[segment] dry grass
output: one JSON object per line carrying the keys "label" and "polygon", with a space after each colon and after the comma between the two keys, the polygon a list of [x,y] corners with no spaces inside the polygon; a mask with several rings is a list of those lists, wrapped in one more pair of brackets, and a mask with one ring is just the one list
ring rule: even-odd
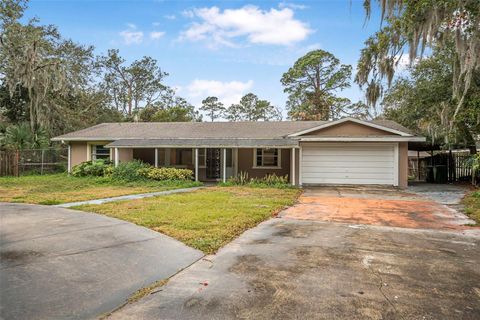
{"label": "dry grass", "polygon": [[51,175],[35,175],[18,177],[0,177],[0,201],[7,202],[42,204],[50,205],[71,202],[80,201],[133,194],[161,191],[197,185],[193,182],[164,183],[156,181],[142,181],[134,182],[116,181],[108,178],[94,177],[74,177],[63,174],[53,174]]}
{"label": "dry grass", "polygon": [[87,205],[76,207],[76,209],[98,213],[124,220],[164,233],[206,253],[212,253],[246,230],[271,217],[287,206],[294,204],[300,192],[298,189],[253,188],[245,187],[212,187],[188,193],[126,201],[111,202],[100,205]]}

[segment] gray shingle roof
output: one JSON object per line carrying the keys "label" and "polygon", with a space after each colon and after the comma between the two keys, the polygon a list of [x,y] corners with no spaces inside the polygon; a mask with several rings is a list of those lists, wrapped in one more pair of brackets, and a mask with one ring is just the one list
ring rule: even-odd
{"label": "gray shingle roof", "polygon": [[[132,139],[245,139],[278,139],[294,133],[316,127],[327,122],[325,121],[283,121],[279,122],[170,122],[104,123],[81,130],[62,135],[54,138],[55,141],[67,140],[109,140]],[[373,120],[371,122],[382,126],[411,134],[409,130],[392,121],[384,120]]]}
{"label": "gray shingle roof", "polygon": [[125,139],[117,140],[105,146],[108,147],[151,147],[149,148],[158,147],[198,147],[202,148],[217,147],[289,147],[298,146],[298,141],[293,139],[278,138],[280,139]]}

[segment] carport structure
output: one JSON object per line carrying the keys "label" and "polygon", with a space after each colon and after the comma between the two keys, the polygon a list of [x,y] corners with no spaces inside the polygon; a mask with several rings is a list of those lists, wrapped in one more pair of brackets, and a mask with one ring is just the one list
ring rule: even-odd
{"label": "carport structure", "polygon": [[190,168],[195,174],[195,179],[201,181],[224,181],[240,173],[247,173],[249,178],[261,178],[269,175],[288,176],[292,185],[351,184],[374,184],[406,187],[408,178],[408,143],[425,141],[425,138],[416,136],[407,129],[392,121],[382,120],[367,121],[351,118],[345,118],[334,121],[233,122],[185,123],[107,123],[57,137],[52,140],[66,142],[69,146],[69,170],[74,165],[84,161],[106,158],[112,160],[117,165],[121,162],[138,159],[158,167],[167,167]]}

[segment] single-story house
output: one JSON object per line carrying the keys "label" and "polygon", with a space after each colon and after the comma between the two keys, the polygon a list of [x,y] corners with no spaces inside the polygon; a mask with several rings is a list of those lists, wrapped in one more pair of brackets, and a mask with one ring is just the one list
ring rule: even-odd
{"label": "single-story house", "polygon": [[426,141],[423,137],[416,136],[406,128],[392,121],[382,120],[365,121],[352,118],[346,118],[334,121],[233,122],[115,123],[105,123],[56,137],[51,140],[68,143],[68,170],[83,161],[99,159],[110,159],[116,163],[138,159],[157,167],[176,167],[193,169],[197,181],[223,181],[241,172],[247,172],[249,177],[260,177],[274,173],[280,176],[288,175],[293,185],[345,184],[373,184],[406,187],[408,179],[408,143]]}

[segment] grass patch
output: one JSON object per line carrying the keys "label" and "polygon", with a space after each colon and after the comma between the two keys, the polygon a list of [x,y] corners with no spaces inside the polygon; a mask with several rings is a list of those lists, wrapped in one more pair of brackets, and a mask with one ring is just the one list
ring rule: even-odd
{"label": "grass patch", "polygon": [[476,222],[476,226],[480,225],[480,190],[478,190],[468,194],[463,200],[463,204],[465,205],[465,211],[466,215],[467,215]]}
{"label": "grass patch", "polygon": [[99,205],[85,205],[74,208],[80,210],[94,212],[124,220],[164,233],[208,254],[214,252],[246,230],[271,217],[287,206],[293,205],[300,193],[299,189],[288,189],[264,188],[260,191],[254,188],[244,187],[211,187],[193,192],[135,200],[111,202]]}
{"label": "grass patch", "polygon": [[32,175],[17,177],[0,177],[0,201],[7,202],[29,203],[50,205],[110,197],[149,192],[163,191],[166,190],[198,186],[199,182],[187,181],[136,181],[130,182],[112,179],[107,177],[75,177],[64,174],[52,174],[50,175]]}

